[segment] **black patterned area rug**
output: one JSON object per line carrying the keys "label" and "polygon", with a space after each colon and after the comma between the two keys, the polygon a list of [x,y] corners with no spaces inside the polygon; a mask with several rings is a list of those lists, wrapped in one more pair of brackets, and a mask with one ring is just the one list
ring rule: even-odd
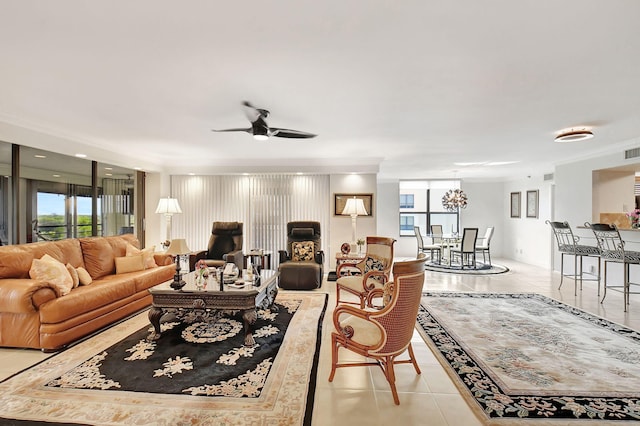
{"label": "black patterned area rug", "polygon": [[252,347],[245,347],[242,317],[236,316],[222,316],[215,321],[184,323],[171,318],[163,319],[161,339],[149,343],[146,339],[151,329],[145,312],[0,383],[0,424],[46,424],[41,422],[52,422],[95,425],[102,424],[114,425],[269,424],[303,425],[311,423],[322,323],[327,301],[327,294],[292,294],[281,292],[272,310],[259,310],[253,333],[256,344]]}
{"label": "black patterned area rug", "polygon": [[474,268],[462,267],[458,265],[438,264],[440,263],[425,262],[425,270],[437,272],[472,275],[485,275],[500,274],[508,272],[510,270],[506,266],[494,264],[489,265],[488,263],[476,262],[476,267]]}
{"label": "black patterned area rug", "polygon": [[636,424],[640,418],[640,333],[544,296],[532,294],[459,293],[430,292],[423,294],[418,320],[418,330],[483,424],[502,425]]}

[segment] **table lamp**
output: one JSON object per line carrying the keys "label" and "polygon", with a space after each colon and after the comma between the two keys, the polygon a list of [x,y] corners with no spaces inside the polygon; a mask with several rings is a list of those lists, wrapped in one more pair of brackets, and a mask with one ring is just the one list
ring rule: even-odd
{"label": "table lamp", "polygon": [[182,213],[180,206],[176,198],[165,197],[160,199],[155,213],[160,214],[164,214],[166,219],[166,241],[162,245],[166,248],[171,240],[171,225],[172,215]]}
{"label": "table lamp", "polygon": [[355,197],[347,199],[346,205],[341,214],[344,215],[350,215],[352,220],[352,231],[351,250],[355,252],[356,244],[356,224],[357,216],[361,215],[364,216],[368,215],[362,199]]}
{"label": "table lamp", "polygon": [[185,239],[175,239],[172,240],[166,253],[175,256],[176,262],[176,270],[173,281],[170,285],[174,290],[179,290],[186,285],[185,281],[181,279],[180,268],[180,259],[181,255],[190,253],[190,249],[188,247]]}

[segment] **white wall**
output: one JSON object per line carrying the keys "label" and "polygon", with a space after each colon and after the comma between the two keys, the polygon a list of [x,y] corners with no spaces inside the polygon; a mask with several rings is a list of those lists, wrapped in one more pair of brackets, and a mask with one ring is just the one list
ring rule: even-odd
{"label": "white wall", "polygon": [[[552,264],[552,244],[551,229],[544,221],[552,219],[553,191],[551,181],[544,181],[542,174],[525,178],[521,180],[504,183],[503,206],[504,230],[502,256],[506,258],[550,269]],[[527,191],[539,190],[539,210],[537,218],[527,218]],[[510,192],[521,192],[521,218],[510,218]]]}
{"label": "white wall", "polygon": [[461,187],[467,195],[468,199],[468,204],[466,209],[462,209],[460,213],[461,219],[461,227],[476,227],[480,230],[478,236],[483,236],[487,227],[493,226],[495,229],[490,246],[492,259],[503,257],[503,251],[505,231],[504,222],[505,203],[508,203],[508,198],[504,197],[504,182],[471,182],[463,181]]}

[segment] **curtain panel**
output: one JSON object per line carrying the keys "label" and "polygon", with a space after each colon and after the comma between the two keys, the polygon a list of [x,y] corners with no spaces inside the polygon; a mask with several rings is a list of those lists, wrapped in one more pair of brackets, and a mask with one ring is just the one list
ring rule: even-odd
{"label": "curtain panel", "polygon": [[171,196],[177,198],[183,212],[172,217],[172,237],[177,238],[185,238],[189,247],[193,251],[206,250],[213,221],[233,221],[244,222],[243,249],[245,253],[252,249],[262,249],[272,252],[272,268],[277,268],[278,262],[277,251],[286,248],[286,224],[291,221],[311,220],[320,222],[323,245],[329,242],[330,198],[329,175],[307,175],[263,174],[247,176],[224,175],[202,176],[171,176]]}

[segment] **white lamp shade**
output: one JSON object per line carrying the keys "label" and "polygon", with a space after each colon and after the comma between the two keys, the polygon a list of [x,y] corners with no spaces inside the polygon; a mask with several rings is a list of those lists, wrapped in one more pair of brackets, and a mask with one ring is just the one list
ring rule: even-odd
{"label": "white lamp shade", "polygon": [[362,199],[356,198],[348,198],[345,207],[342,212],[342,215],[357,215],[355,216],[364,215],[362,216],[368,215],[366,210]]}
{"label": "white lamp shade", "polygon": [[180,206],[177,199],[168,197],[166,198],[162,198],[160,199],[155,213],[169,215],[175,214],[182,213]]}
{"label": "white lamp shade", "polygon": [[189,253],[191,251],[188,246],[185,239],[173,239],[171,242],[169,247],[166,253],[172,255],[181,255]]}

